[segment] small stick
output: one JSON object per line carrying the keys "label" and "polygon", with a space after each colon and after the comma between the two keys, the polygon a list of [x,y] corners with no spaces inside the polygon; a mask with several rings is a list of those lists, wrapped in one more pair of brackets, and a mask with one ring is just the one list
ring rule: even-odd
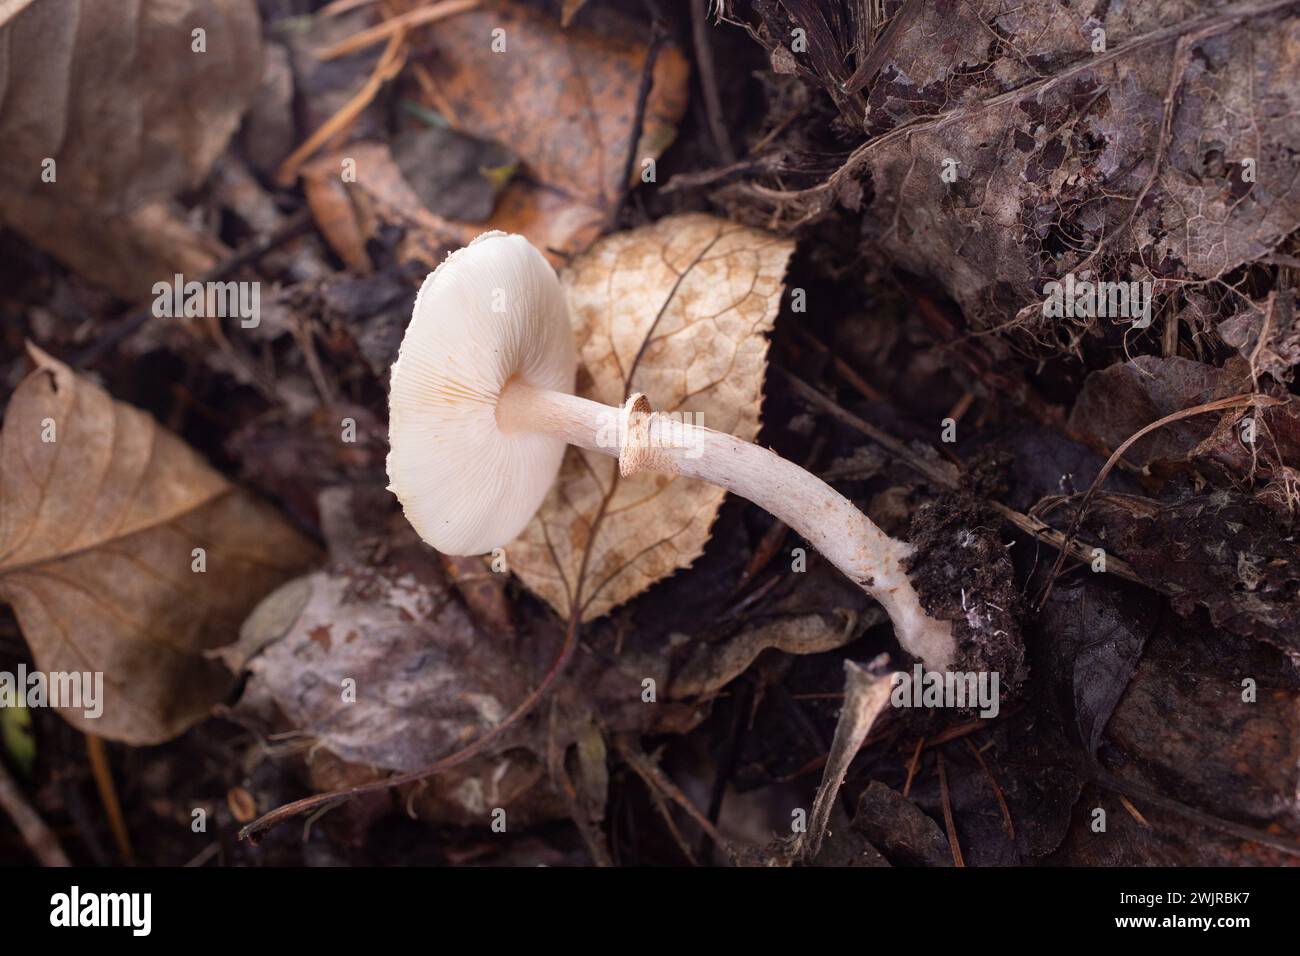
{"label": "small stick", "polygon": [[1015,832],[1012,818],[1007,802],[995,776],[980,751],[974,744],[969,737],[964,737],[963,740],[981,767],[989,782],[1002,813],[1004,822],[1004,827],[1010,839],[1015,840]]}
{"label": "small stick", "polygon": [[14,823],[26,843],[42,866],[51,867],[67,867],[71,864],[53,832],[26,800],[16,782],[4,766],[0,763],[0,806]]}
{"label": "small stick", "polygon": [[725,124],[721,98],[718,87],[708,27],[706,6],[711,0],[691,0],[692,37],[710,132],[719,156],[725,165],[736,162],[736,155]]}
{"label": "small stick", "polygon": [[[1094,479],[1072,520],[1065,537],[1066,545],[1073,541],[1097,491],[1126,451],[1137,441],[1147,434],[1173,422],[1207,412],[1220,411],[1247,405],[1269,406],[1280,404],[1282,400],[1250,392],[1237,395],[1185,409],[1169,414],[1143,427],[1133,434],[1115,450]],[[1066,549],[1061,549],[1037,604],[1040,611],[1044,606],[1066,557]]]}
{"label": "small stick", "polygon": [[940,784],[942,809],[948,838],[955,866],[960,868],[965,866],[956,831],[951,806],[950,797],[944,760],[942,751],[937,751],[937,765]]}
{"label": "small stick", "polygon": [[622,737],[617,737],[615,741],[615,748],[637,774],[644,780],[681,807],[687,814],[718,847],[725,850],[727,843],[710,820],[701,813],[690,800],[663,772],[652,760]]}
{"label": "small stick", "polygon": [[926,739],[923,734],[918,740],[908,766],[907,775],[902,794],[905,798],[909,796],[911,787],[919,767],[921,755]]}
{"label": "small stick", "polygon": [[129,866],[134,865],[135,861],[129,834],[115,787],[105,745],[102,739],[94,735],[85,734],[86,745],[93,776],[115,840],[124,862]]}
{"label": "small stick", "polygon": [[479,5],[479,0],[442,0],[442,2],[419,8],[387,20],[317,52],[317,57],[323,61],[335,59],[360,50],[384,40],[397,33],[475,8]]}

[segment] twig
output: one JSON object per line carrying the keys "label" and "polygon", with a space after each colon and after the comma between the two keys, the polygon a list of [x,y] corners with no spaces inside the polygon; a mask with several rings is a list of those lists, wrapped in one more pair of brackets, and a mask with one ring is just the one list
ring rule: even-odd
{"label": "twig", "polygon": [[86,734],[85,739],[92,772],[101,801],[109,821],[110,827],[122,858],[127,865],[134,865],[134,856],[129,834],[115,787],[105,745],[102,739],[94,735]]}
{"label": "twig", "polygon": [[904,798],[909,796],[911,787],[919,767],[921,754],[925,743],[926,738],[922,735],[918,740],[908,766],[906,780],[902,792]]}
{"label": "twig", "polygon": [[630,131],[626,158],[622,178],[619,184],[619,194],[609,222],[617,226],[631,191],[639,144],[641,139],[650,96],[653,86],[653,73],[661,47],[666,39],[666,34],[660,21],[656,18],[653,23],[652,32],[641,74],[634,116]]}
{"label": "twig", "polygon": [[995,776],[980,751],[974,744],[969,737],[964,737],[963,740],[979,764],[990,784],[1003,816],[1004,827],[1010,840],[1015,840],[1015,830],[1011,814],[1003,793]]}
{"label": "twig", "polygon": [[712,822],[699,811],[691,801],[667,776],[652,760],[626,738],[620,736],[615,739],[615,748],[628,764],[643,780],[682,808],[687,814],[715,844],[720,849],[725,849],[727,844]]}
{"label": "twig", "polygon": [[398,15],[317,52],[317,58],[323,61],[331,60],[353,53],[387,39],[395,34],[473,9],[479,5],[479,0],[442,0],[442,2],[418,8],[407,13]]}
{"label": "twig", "polygon": [[14,823],[26,843],[42,866],[51,867],[66,867],[71,865],[55,835],[26,800],[14,779],[4,766],[0,763],[0,807]]}
{"label": "twig", "polygon": [[[929,460],[918,454],[898,439],[855,415],[787,370],[781,369],[796,394],[842,423],[862,433],[890,452],[899,460],[940,487],[952,491],[958,490],[960,473],[951,463]],[[1021,530],[1059,550],[1063,550],[1082,562],[1092,558],[1087,546],[1075,541],[1038,519],[1026,515],[996,501],[986,499],[986,503],[1001,516]],[[1128,563],[1117,557],[1107,556],[1107,571],[1150,589],[1152,583],[1141,578]]]}
{"label": "twig", "polygon": [[[1072,543],[1097,491],[1126,451],[1137,441],[1147,434],[1173,422],[1208,412],[1220,411],[1247,405],[1259,405],[1265,407],[1283,403],[1279,399],[1253,393],[1244,393],[1174,412],[1146,425],[1133,434],[1112,453],[1090,486],[1074,516],[1065,537],[1065,545]],[[1067,550],[1063,548],[1058,555],[1037,604],[1040,610],[1044,606],[1064,562]]]}
{"label": "twig", "polygon": [[707,9],[710,0],[691,0],[692,38],[698,68],[697,72],[704,97],[705,109],[711,135],[721,161],[725,164],[733,164],[737,159],[726,125],[717,80],[710,39],[708,32]]}
{"label": "twig", "polygon": [[952,812],[945,764],[942,751],[937,751],[937,764],[941,795],[942,810],[949,843],[955,866],[960,868],[965,866],[956,831]]}
{"label": "twig", "polygon": [[326,143],[344,131],[370,104],[383,86],[400,72],[406,62],[405,43],[405,30],[401,29],[391,35],[388,44],[362,88],[345,104],[312,133],[283,161],[275,176],[276,184],[286,189],[295,182],[302,164]]}

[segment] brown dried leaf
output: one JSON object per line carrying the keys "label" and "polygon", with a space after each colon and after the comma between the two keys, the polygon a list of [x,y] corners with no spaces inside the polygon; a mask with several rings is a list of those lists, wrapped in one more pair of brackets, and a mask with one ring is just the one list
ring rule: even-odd
{"label": "brown dried leaf", "polygon": [[1008,5],[993,1],[906,4],[914,14],[893,39],[869,88],[864,120],[857,101],[840,95],[834,74],[820,78],[851,124],[864,126],[869,137],[831,179],[771,204],[792,217],[811,217],[856,194],[868,175],[874,196],[865,221],[868,233],[904,270],[940,282],[977,329],[1004,327],[1016,316],[1044,346],[1072,346],[1077,329],[1041,315],[1046,280],[1089,270],[1107,280],[1209,282],[1245,263],[1266,256],[1300,224],[1300,195],[1292,150],[1298,135],[1296,25],[1294,5],[1278,0],[1173,0],[1082,6],[1043,1]]}
{"label": "brown dried leaf", "polygon": [[[123,295],[142,298],[158,275],[192,264],[167,258],[168,243],[148,243],[149,222],[136,222],[133,213],[199,184],[233,133],[261,74],[261,27],[253,0],[145,0],[132,4],[88,4],[73,0],[42,0],[38,3],[0,5],[0,143],[0,218],[31,241]],[[113,255],[124,237],[144,246],[149,257],[141,262],[129,254]],[[207,53],[191,52],[191,31],[198,25],[206,31]],[[55,160],[57,177],[53,183],[42,180],[45,159]]]}
{"label": "brown dried leaf", "polygon": [[869,610],[865,621],[854,611],[839,608],[832,615],[808,614],[777,618],[762,623],[720,644],[696,643],[679,673],[674,675],[668,695],[677,699],[716,692],[745,671],[764,650],[774,649],[786,654],[802,655],[824,653],[846,645],[860,635],[866,627],[884,620],[883,612],[874,607]]}
{"label": "brown dried leaf", "polygon": [[[13,393],[0,434],[0,598],[12,606],[41,671],[103,671],[105,700],[102,717],[87,720],[79,708],[60,710],[72,724],[96,735],[140,745],[166,740],[202,718],[230,685],[229,672],[203,653],[234,640],[240,624],[255,601],[313,558],[314,547],[267,506],[242,494],[194,452],[145,413],[112,399],[105,391],[45,354],[32,350],[39,367]],[[192,572],[195,547],[206,551],[206,573]]]}
{"label": "brown dried leaf", "polygon": [[[648,51],[644,44],[617,39],[577,27],[565,29],[551,18],[518,5],[495,2],[442,21],[430,33],[430,53],[422,59],[455,127],[468,134],[502,143],[523,159],[530,174],[537,180],[562,191],[575,200],[599,209],[609,209],[620,196],[642,75]],[[678,48],[665,46],[657,57],[636,159],[657,157],[673,140],[677,123],[685,112],[689,66]],[[496,29],[505,30],[506,51],[484,55],[483,47]]]}
{"label": "brown dried leaf", "polygon": [[[657,410],[696,413],[695,421],[750,441],[757,434],[768,343],[767,336],[778,310],[792,242],[706,215],[689,213],[603,239],[562,275],[571,303],[580,359],[577,393],[608,405],[621,405],[630,391],[644,392]],[[510,565],[527,586],[567,617],[577,601],[582,620],[593,620],[699,557],[725,492],[709,484],[649,473],[621,479],[615,459],[570,447],[553,491],[523,534],[508,549]]]}

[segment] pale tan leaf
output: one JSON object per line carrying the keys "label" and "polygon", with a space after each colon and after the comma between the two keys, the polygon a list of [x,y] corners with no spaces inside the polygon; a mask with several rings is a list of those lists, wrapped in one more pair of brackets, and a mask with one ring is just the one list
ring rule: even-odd
{"label": "pale tan leaf", "polygon": [[[608,405],[621,405],[630,391],[645,392],[656,410],[698,413],[691,421],[750,441],[757,435],[770,329],[780,306],[784,274],[794,243],[703,214],[687,214],[606,238],[573,263],[563,276],[571,305],[580,359],[577,393]],[[621,480],[614,459],[570,447],[553,491],[524,533],[508,548],[509,564],[529,588],[567,617],[577,596],[583,620],[594,619],[700,556],[725,492],[702,482],[648,473]]]}
{"label": "pale tan leaf", "polygon": [[[172,737],[203,717],[229,687],[230,673],[204,652],[235,640],[242,620],[259,598],[311,561],[316,549],[267,506],[239,492],[177,437],[160,428],[150,415],[112,399],[107,392],[33,348],[38,367],[12,394],[0,436],[0,599],[12,606],[40,671],[103,672],[103,713],[88,719],[81,708],[60,708],[70,723],[97,735],[136,744],[156,743]],[[205,572],[194,571],[195,548],[204,548]]]}

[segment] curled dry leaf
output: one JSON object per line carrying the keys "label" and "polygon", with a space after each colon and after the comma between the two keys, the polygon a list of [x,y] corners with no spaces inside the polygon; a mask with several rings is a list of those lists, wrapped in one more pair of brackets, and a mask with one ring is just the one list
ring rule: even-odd
{"label": "curled dry leaf", "polygon": [[[562,275],[572,308],[580,361],[576,392],[587,398],[618,407],[632,391],[645,393],[657,411],[691,413],[693,422],[752,441],[758,431],[769,332],[778,310],[792,242],[706,215],[688,214],[603,239]],[[507,549],[510,566],[528,586],[566,617],[576,609],[584,620],[593,620],[699,557],[726,491],[706,483],[648,473],[621,479],[615,459],[570,447],[551,494],[523,534]]]}
{"label": "curled dry leaf", "polygon": [[[168,210],[165,200],[200,183],[236,128],[261,73],[261,30],[254,0],[142,0],[129,4],[82,3],[78,0],[41,0],[30,4],[0,4],[0,172],[0,219],[73,267],[129,298],[143,297],[158,276],[205,269],[214,251]],[[193,52],[191,31],[201,25],[207,52]],[[154,238],[161,220],[170,234]]]}
{"label": "curled dry leaf", "polygon": [[[97,735],[136,744],[165,741],[203,717],[229,687],[230,673],[203,652],[234,640],[242,620],[257,600],[312,559],[315,548],[268,507],[241,493],[178,438],[160,428],[148,414],[112,399],[105,391],[41,352],[32,350],[39,367],[13,393],[0,434],[0,599],[12,606],[41,671],[103,672],[103,713],[98,719],[86,719],[82,708],[60,708],[73,725]],[[195,571],[200,547],[206,571]]]}
{"label": "curled dry leaf", "polygon": [[832,614],[803,614],[766,621],[719,644],[696,643],[679,673],[674,675],[670,688],[670,697],[682,698],[716,692],[744,672],[764,650],[773,649],[786,654],[802,655],[824,653],[847,645],[871,625],[885,620],[883,609],[873,605],[866,613],[865,621],[856,611],[838,609]]}
{"label": "curled dry leaf", "polygon": [[887,656],[881,655],[864,667],[849,660],[844,661],[845,685],[844,701],[819,788],[815,799],[807,833],[801,837],[801,849],[808,859],[816,858],[836,804],[836,799],[850,765],[876,720],[889,702],[894,677],[887,665]]}

